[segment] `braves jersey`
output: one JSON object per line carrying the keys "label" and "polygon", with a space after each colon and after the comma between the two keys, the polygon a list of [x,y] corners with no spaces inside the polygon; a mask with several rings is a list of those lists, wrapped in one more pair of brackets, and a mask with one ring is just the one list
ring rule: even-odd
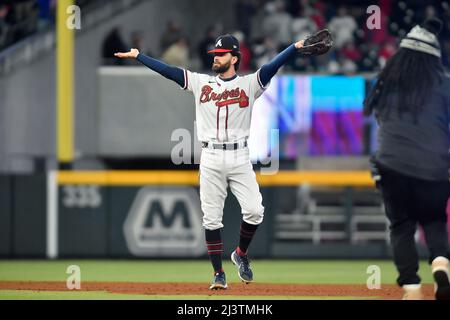
{"label": "braves jersey", "polygon": [[224,81],[218,76],[207,75],[184,70],[185,82],[184,90],[190,91],[195,95],[197,134],[198,140],[204,142],[236,142],[248,138],[250,129],[252,110],[255,100],[262,94],[269,84],[263,86],[259,77],[259,71],[248,75],[242,76],[237,75],[231,80]]}

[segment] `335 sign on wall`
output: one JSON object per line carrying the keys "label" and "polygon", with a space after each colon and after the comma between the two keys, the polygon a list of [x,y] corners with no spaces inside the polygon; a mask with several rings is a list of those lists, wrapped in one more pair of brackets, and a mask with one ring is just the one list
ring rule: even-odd
{"label": "335 sign on wall", "polygon": [[97,208],[101,206],[103,201],[99,186],[95,185],[66,185],[61,188],[62,194],[62,203],[65,207],[70,208]]}

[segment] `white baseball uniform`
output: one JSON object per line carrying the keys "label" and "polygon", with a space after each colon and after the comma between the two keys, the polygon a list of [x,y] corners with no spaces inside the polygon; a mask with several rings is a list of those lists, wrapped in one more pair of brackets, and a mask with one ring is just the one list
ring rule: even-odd
{"label": "white baseball uniform", "polygon": [[[230,80],[224,81],[220,77],[197,73],[185,70],[185,85],[183,89],[193,92],[195,98],[197,131],[199,141],[208,143],[208,147],[203,147],[200,162],[200,196],[203,215],[203,226],[208,230],[215,230],[223,227],[222,221],[224,204],[228,185],[238,200],[241,207],[244,221],[250,224],[257,225],[262,222],[264,210],[262,199],[250,159],[249,152],[246,142],[250,131],[252,109],[255,101],[264,91],[268,85],[264,87],[259,78],[259,71],[245,76],[236,76]],[[226,144],[225,148],[229,150],[211,148],[215,144]],[[234,149],[235,142],[238,147]]]}

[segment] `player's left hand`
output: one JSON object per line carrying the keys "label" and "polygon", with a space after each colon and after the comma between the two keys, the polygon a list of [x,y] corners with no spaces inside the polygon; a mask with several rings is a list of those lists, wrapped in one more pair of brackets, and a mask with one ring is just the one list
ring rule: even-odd
{"label": "player's left hand", "polygon": [[294,44],[296,49],[299,49],[303,47],[305,40],[301,40],[299,41]]}
{"label": "player's left hand", "polygon": [[313,35],[308,37],[304,40],[300,41],[295,44],[298,52],[304,55],[309,56],[313,56],[320,55],[324,54],[329,51],[333,44],[332,36],[328,29],[323,29]]}

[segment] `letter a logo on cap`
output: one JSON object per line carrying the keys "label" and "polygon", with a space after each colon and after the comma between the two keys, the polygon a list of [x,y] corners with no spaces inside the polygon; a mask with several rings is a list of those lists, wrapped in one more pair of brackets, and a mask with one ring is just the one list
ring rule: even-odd
{"label": "letter a logo on cap", "polygon": [[216,44],[216,47],[219,47],[220,46],[221,48],[222,44],[222,39],[219,39]]}

